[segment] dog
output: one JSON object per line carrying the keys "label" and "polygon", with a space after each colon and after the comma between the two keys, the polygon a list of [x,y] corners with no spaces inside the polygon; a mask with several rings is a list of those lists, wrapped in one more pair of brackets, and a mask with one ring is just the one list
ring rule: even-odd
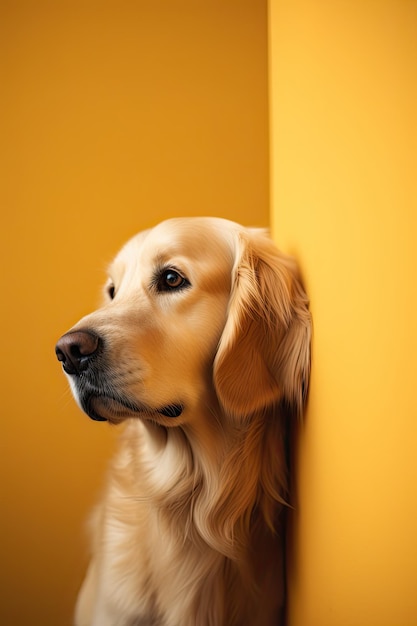
{"label": "dog", "polygon": [[57,342],[56,351],[80,408],[92,419],[123,425],[119,448],[108,474],[105,492],[92,517],[92,557],[75,609],[75,626],[275,626],[281,623],[284,601],[284,513],[288,497],[286,451],[286,432],[290,420],[302,416],[309,382],[311,321],[308,302],[295,262],[277,249],[265,230],[248,228],[221,218],[172,218],[131,238],[110,266],[103,306],[80,321]]}

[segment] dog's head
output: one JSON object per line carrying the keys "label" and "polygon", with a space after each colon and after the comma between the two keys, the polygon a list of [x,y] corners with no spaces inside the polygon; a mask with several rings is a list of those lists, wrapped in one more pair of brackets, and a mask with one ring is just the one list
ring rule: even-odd
{"label": "dog's head", "polygon": [[120,252],[110,267],[103,306],[83,319],[59,340],[56,351],[70,382],[74,394],[83,410],[93,419],[117,422],[129,417],[150,419],[168,427],[191,422],[201,410],[213,412],[217,403],[233,420],[243,418],[283,400],[296,415],[301,413],[309,378],[310,316],[306,297],[293,261],[279,252],[263,230],[248,229],[229,221],[215,218],[185,218],[169,220],[132,238]]}

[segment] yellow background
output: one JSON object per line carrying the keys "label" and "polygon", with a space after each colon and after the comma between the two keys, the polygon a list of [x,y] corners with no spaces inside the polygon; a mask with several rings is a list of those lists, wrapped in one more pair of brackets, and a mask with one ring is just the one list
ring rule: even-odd
{"label": "yellow background", "polygon": [[299,429],[296,464],[297,496],[289,555],[289,626],[415,626],[417,622],[417,271],[417,134],[417,2],[404,0],[350,1],[270,0],[271,110],[273,224],[277,242],[298,255],[311,299],[314,322],[313,365],[311,391],[305,425]]}
{"label": "yellow background", "polygon": [[245,223],[268,224],[268,130],[266,4],[255,0],[164,1],[58,2],[19,0],[0,4],[1,242],[1,441],[0,624],[7,626],[69,626],[75,597],[84,570],[86,549],[83,523],[98,492],[115,435],[109,427],[92,422],[76,408],[54,353],[55,341],[82,315],[93,309],[99,300],[107,263],[126,238],[161,219],[176,215],[220,215]]}
{"label": "yellow background", "polygon": [[289,626],[412,626],[417,624],[417,538],[416,273],[416,113],[417,3],[412,0],[269,0],[270,123],[268,127],[267,6],[259,0],[75,2],[19,1],[0,4],[0,87],[2,263],[1,300],[1,534],[0,625],[70,625],[73,603],[87,558],[83,523],[101,483],[117,431],[90,421],[76,408],[53,352],[55,341],[71,324],[97,304],[106,264],[125,239],[138,230],[171,215],[219,215],[249,224],[268,224],[268,132],[271,144],[272,225],[279,245],[299,258],[311,300],[314,319],[313,370],[308,415],[299,430],[294,463],[297,495],[289,551]]}

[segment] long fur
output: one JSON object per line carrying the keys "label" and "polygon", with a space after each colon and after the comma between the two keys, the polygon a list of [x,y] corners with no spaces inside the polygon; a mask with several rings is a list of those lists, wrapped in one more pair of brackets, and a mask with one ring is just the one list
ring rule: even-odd
{"label": "long fur", "polygon": [[[280,253],[264,231],[213,218],[188,218],[168,221],[130,241],[117,258],[111,270],[114,299],[78,323],[58,344],[63,349],[81,330],[95,333],[103,343],[102,352],[93,355],[87,373],[68,373],[74,394],[82,406],[83,376],[105,392],[127,401],[119,410],[117,402],[98,401],[103,415],[112,422],[126,421],[119,448],[108,474],[105,492],[92,518],[92,560],[77,603],[76,626],[276,626],[281,621],[283,602],[283,512],[288,497],[285,440],[288,418],[301,417],[309,380],[311,323],[307,300],[294,261]],[[148,287],[156,265],[181,269],[192,285],[174,294],[158,293]],[[180,400],[185,405],[182,415],[169,418],[154,409]],[[129,411],[127,398],[133,407],[148,407]]]}

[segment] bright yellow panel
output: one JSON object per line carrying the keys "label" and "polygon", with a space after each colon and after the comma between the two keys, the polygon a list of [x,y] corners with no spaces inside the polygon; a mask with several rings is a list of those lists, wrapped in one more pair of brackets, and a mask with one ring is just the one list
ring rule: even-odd
{"label": "bright yellow panel", "polygon": [[417,623],[417,480],[416,309],[417,229],[416,168],[417,3],[404,0],[335,2],[302,0],[270,0],[270,24],[273,224],[277,241],[300,259],[311,301],[314,323],[313,366],[310,400],[305,424],[300,428],[296,462],[297,504],[293,517],[289,567],[289,626],[410,626]]}

